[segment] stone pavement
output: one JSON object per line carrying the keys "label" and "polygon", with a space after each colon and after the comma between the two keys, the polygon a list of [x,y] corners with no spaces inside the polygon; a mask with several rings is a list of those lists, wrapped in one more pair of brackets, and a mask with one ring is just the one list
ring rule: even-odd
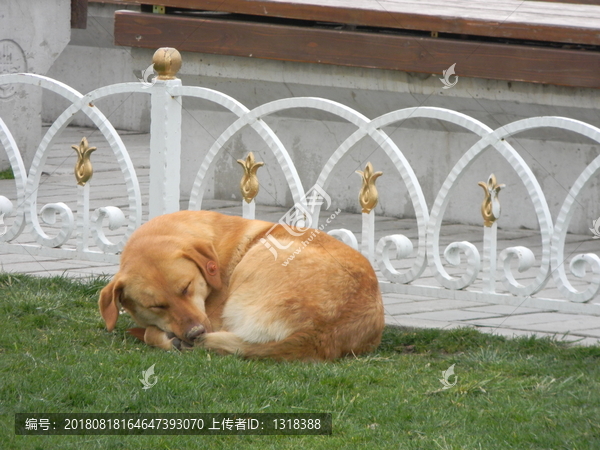
{"label": "stone pavement", "polygon": [[[509,337],[527,335],[549,336],[583,345],[600,344],[600,317],[591,315],[562,313],[548,309],[491,304],[478,301],[439,299],[397,294],[384,294],[384,300],[387,324],[405,327],[430,328],[440,328],[473,327],[481,331]],[[0,254],[0,271],[12,273],[24,273],[40,276],[63,275],[73,277],[112,275],[119,269],[114,265],[18,254]],[[38,205],[54,202],[65,202],[75,210],[76,194],[73,172],[75,153],[57,152],[53,151],[46,163],[38,197]],[[122,207],[127,206],[124,185],[121,175],[108,152],[101,152],[102,146],[98,145],[99,150],[93,154],[94,170],[94,180],[91,207],[112,205]],[[122,138],[129,151],[137,171],[143,199],[147,199],[148,189],[148,158],[149,134],[121,132]],[[499,250],[509,245],[523,245],[534,250],[540,246],[538,236],[531,230],[499,231]],[[415,220],[378,217],[376,239],[394,230],[399,231],[412,239],[416,238]],[[467,239],[475,233],[481,234],[481,227],[458,225],[443,226],[442,244]],[[97,132],[89,129],[72,127],[67,129],[55,144],[55,148],[69,148],[83,137]],[[204,200],[202,209],[211,209],[227,214],[241,215],[241,201]],[[360,214],[342,213],[335,218],[335,228],[346,228],[359,235],[361,230],[361,218]],[[257,218],[277,222],[287,209],[260,205],[256,212]],[[598,248],[589,249],[591,240],[589,236],[574,236],[569,241],[580,251],[592,251],[598,254]],[[14,182],[10,180],[0,180],[0,194],[12,199],[16,198]],[[542,293],[548,298],[556,298],[558,294],[551,286]],[[147,212],[147,200],[143,208]]]}

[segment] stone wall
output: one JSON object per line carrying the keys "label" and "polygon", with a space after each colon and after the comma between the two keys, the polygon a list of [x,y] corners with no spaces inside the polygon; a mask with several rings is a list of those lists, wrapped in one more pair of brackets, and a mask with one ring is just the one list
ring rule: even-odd
{"label": "stone wall", "polygon": [[[70,41],[70,19],[71,15],[70,0],[54,0],[50,2],[46,0],[5,0],[0,9],[0,74],[26,72],[44,75]],[[18,88],[9,85],[0,86],[0,115],[11,131],[25,160],[26,167],[29,166],[41,137],[41,118],[42,90],[34,87]],[[8,160],[4,152],[0,150],[0,171],[9,168]]]}

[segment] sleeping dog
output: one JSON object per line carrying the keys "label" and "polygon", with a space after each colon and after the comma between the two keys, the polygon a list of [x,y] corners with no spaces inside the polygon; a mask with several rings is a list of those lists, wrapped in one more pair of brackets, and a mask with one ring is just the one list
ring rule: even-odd
{"label": "sleeping dog", "polygon": [[[347,355],[356,355],[374,350],[380,342],[384,324],[384,312],[377,278],[369,261],[357,251],[323,232],[313,232],[310,243],[304,242],[301,233],[290,233],[281,225],[205,211],[182,211],[152,219],[133,232],[122,253],[119,271],[100,294],[99,309],[109,331],[114,328],[122,307],[140,327],[129,331],[150,345],[165,349],[203,347],[224,354],[235,354],[250,358],[271,358],[283,360],[331,360]],[[278,241],[277,252],[265,245],[267,234]]]}

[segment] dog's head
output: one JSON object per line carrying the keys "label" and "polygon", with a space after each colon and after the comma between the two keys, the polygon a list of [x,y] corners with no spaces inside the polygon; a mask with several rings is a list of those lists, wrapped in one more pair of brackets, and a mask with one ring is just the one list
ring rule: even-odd
{"label": "dog's head", "polygon": [[143,236],[129,241],[122,254],[120,270],[113,279],[100,293],[99,308],[108,330],[112,331],[117,321],[120,307],[130,314],[136,323],[145,328],[154,326],[168,333],[173,333],[179,340],[191,344],[205,333],[212,331],[210,322],[205,312],[205,300],[212,290],[218,290],[222,288],[219,263],[213,245],[206,241],[196,241],[191,244],[182,239],[166,236]]}

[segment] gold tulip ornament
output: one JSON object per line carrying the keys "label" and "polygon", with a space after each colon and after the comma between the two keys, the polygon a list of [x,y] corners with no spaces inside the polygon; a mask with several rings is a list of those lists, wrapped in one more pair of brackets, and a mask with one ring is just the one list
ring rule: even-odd
{"label": "gold tulip ornament", "polygon": [[374,209],[378,202],[378,192],[375,183],[376,179],[382,175],[382,172],[374,172],[371,162],[368,162],[364,171],[358,170],[355,172],[362,176],[362,186],[359,193],[359,201],[362,208],[362,212],[368,214]]}
{"label": "gold tulip ornament", "polygon": [[88,142],[86,137],[83,137],[79,145],[72,145],[72,149],[76,150],[78,157],[74,171],[78,185],[84,186],[88,180],[93,176],[93,168],[90,159],[90,154],[98,148],[94,147],[89,147]]}

